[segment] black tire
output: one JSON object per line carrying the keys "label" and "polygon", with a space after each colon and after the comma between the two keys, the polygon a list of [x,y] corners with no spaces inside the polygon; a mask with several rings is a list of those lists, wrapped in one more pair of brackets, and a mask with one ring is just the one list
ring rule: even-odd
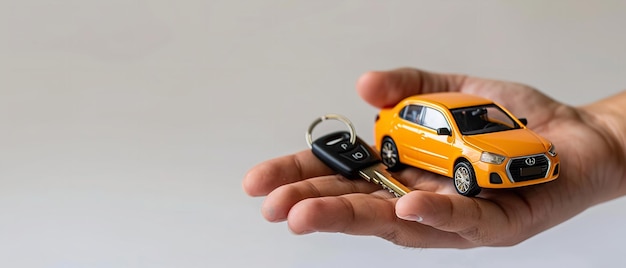
{"label": "black tire", "polygon": [[453,183],[455,188],[458,193],[464,196],[472,197],[480,193],[481,189],[478,185],[476,179],[475,173],[471,164],[465,160],[457,163],[454,168],[453,178]]}
{"label": "black tire", "polygon": [[401,169],[403,166],[400,160],[398,150],[395,143],[392,138],[387,137],[382,140],[380,154],[383,164],[386,165],[388,170],[393,171]]}

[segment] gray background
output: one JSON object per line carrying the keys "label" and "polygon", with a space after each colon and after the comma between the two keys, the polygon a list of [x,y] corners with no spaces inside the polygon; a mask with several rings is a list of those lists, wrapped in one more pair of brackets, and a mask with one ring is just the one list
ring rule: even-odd
{"label": "gray background", "polygon": [[332,111],[351,117],[360,135],[369,142],[375,110],[360,100],[353,89],[356,79],[365,71],[409,66],[524,82],[537,87],[551,96],[573,105],[588,103],[621,91],[626,85],[626,1],[166,1],[134,0],[93,1],[71,0],[47,1],[0,1],[0,267],[341,267],[402,267],[623,267],[623,240],[626,235],[626,200],[621,199],[600,205],[515,247],[462,250],[432,249],[406,249],[377,238],[327,234],[296,236],[289,232],[285,223],[266,223],[260,215],[261,198],[248,198],[241,189],[241,179],[249,168],[266,159],[305,149],[303,133],[313,118]]}

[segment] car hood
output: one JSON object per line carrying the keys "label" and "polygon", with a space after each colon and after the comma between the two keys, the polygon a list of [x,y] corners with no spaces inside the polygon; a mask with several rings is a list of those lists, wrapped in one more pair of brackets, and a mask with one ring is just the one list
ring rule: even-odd
{"label": "car hood", "polygon": [[514,157],[535,154],[544,153],[548,150],[549,142],[530,130],[526,129],[515,129],[511,130],[473,135],[464,137],[465,142],[470,144],[480,150],[500,154],[509,157]]}

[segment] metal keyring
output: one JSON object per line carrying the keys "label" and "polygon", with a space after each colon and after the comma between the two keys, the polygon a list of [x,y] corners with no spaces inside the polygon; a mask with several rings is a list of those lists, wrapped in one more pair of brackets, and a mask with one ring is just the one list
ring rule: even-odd
{"label": "metal keyring", "polygon": [[349,141],[353,146],[356,142],[356,133],[355,129],[350,120],[343,116],[336,114],[327,114],[320,117],[313,121],[309,127],[306,136],[306,140],[309,148],[312,148],[312,132],[315,127],[320,123],[326,120],[330,120],[332,119],[337,120],[344,123],[348,127],[350,136]]}

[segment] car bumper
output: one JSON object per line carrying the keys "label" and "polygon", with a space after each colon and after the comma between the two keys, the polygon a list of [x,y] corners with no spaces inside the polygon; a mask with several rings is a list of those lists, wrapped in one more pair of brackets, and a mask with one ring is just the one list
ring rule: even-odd
{"label": "car bumper", "polygon": [[559,177],[560,169],[560,162],[558,156],[552,156],[548,154],[538,154],[526,156],[508,158],[501,164],[492,164],[479,161],[472,164],[475,170],[478,185],[483,188],[511,188],[538,184],[554,180]]}

